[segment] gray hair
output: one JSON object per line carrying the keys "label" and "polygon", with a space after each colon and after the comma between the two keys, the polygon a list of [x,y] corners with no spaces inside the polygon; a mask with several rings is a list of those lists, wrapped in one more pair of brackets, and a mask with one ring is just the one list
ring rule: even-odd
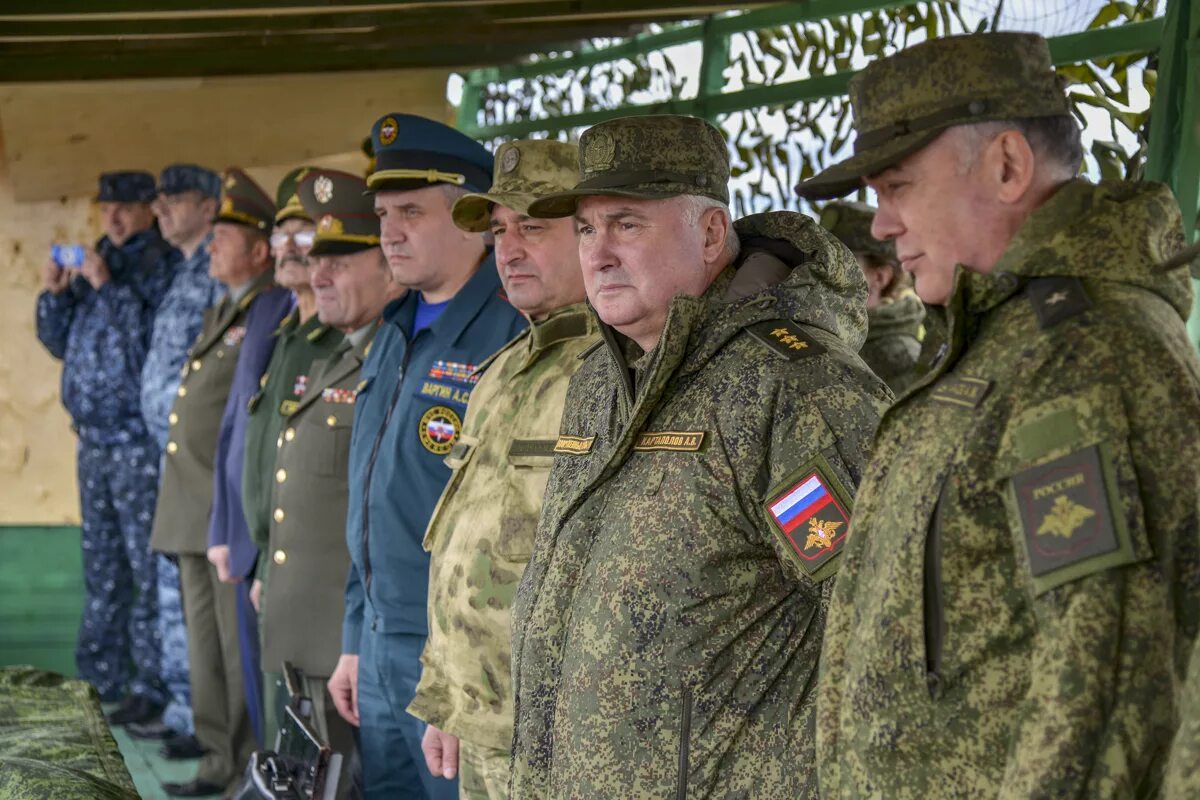
{"label": "gray hair", "polygon": [[735,262],[740,252],[740,243],[737,233],[733,230],[732,214],[728,205],[718,200],[706,196],[696,195],[680,195],[683,221],[690,227],[697,227],[705,211],[715,208],[723,212],[723,217],[725,221],[726,234],[724,252],[727,257],[726,264]]}
{"label": "gray hair", "polygon": [[1066,114],[1057,116],[1019,118],[1008,120],[990,121],[956,127],[959,132],[960,173],[969,172],[974,166],[983,147],[1001,133],[1007,130],[1015,130],[1027,140],[1034,153],[1044,166],[1060,174],[1063,179],[1073,178],[1079,173],[1083,158],[1083,151],[1080,127],[1073,116]]}
{"label": "gray hair", "polygon": [[452,208],[458,199],[470,193],[470,190],[463,186],[445,183],[437,184],[444,194],[448,207]]}

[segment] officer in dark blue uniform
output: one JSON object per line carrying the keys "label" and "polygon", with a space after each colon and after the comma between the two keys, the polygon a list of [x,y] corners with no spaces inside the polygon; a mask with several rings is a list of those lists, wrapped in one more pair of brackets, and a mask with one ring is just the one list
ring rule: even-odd
{"label": "officer in dark blue uniform", "polygon": [[148,546],[158,484],[159,446],[145,426],[140,406],[141,378],[155,312],[169,285],[178,253],[160,237],[150,205],[155,195],[154,176],[140,171],[101,174],[98,195],[105,233],[79,270],[61,268],[50,261],[43,269],[44,288],[37,300],[37,336],[52,355],[64,361],[61,396],[78,436],[78,479],[81,495],[82,541],[86,599],[76,652],[77,673],[95,686],[104,701],[123,701],[109,717],[113,724],[146,721],[159,715],[165,698],[159,675],[159,635],[157,625],[157,568]]}
{"label": "officer in dark blue uniform", "polygon": [[328,687],[340,714],[360,729],[363,780],[368,798],[457,798],[457,782],[431,777],[420,750],[424,724],[406,713],[420,675],[420,656],[427,630],[428,556],[420,546],[428,520],[451,472],[442,462],[459,437],[476,367],[525,327],[525,319],[501,296],[496,264],[481,235],[458,230],[450,214],[455,200],[467,192],[486,192],[491,184],[493,158],[481,145],[443,124],[408,114],[391,113],[376,122],[371,133],[377,168],[367,178],[381,226],[381,244],[397,282],[414,290],[385,309],[383,322],[362,370],[351,443],[347,538],[351,559],[347,588],[341,659]]}

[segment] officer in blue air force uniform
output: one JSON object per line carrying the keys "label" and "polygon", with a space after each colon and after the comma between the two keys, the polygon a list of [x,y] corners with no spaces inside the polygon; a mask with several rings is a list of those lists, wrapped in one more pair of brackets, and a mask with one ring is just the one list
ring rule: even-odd
{"label": "officer in blue air force uniform", "polygon": [[413,291],[386,307],[381,327],[362,370],[351,442],[347,539],[350,556],[341,656],[328,688],[340,714],[360,729],[363,781],[368,798],[457,798],[457,782],[433,778],[425,766],[420,746],[424,724],[405,712],[420,677],[420,655],[427,632],[426,602],[429,560],[421,545],[426,524],[451,472],[442,461],[459,437],[477,366],[525,327],[525,319],[502,297],[495,262],[481,235],[457,229],[450,210],[459,195],[489,190],[494,159],[481,145],[445,125],[412,115],[391,112],[376,122],[371,133],[377,168],[367,178],[381,226],[381,244],[396,281]]}

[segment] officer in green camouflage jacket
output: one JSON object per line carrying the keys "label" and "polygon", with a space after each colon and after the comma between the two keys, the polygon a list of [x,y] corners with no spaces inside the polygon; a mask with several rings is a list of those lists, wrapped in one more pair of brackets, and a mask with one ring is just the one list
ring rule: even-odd
{"label": "officer in green camouflage jacket", "polygon": [[821,211],[820,222],[854,253],[868,283],[867,311],[868,315],[868,333],[860,355],[878,376],[884,379],[894,394],[901,395],[918,377],[915,369],[921,352],[925,309],[919,298],[908,287],[891,242],[881,242],[870,235],[870,228],[875,209],[865,204],[837,201],[827,204]]}
{"label": "officer in green camouflage jacket", "polygon": [[751,216],[730,227],[727,142],[715,128],[697,118],[645,115],[593,126],[581,139],[581,177],[574,191],[541,199],[530,208],[534,216],[575,216],[587,295],[601,322],[602,341],[571,382],[533,555],[514,603],[515,728],[511,795],[522,798],[715,797],[816,798],[813,728],[816,672],[827,604],[871,435],[891,394],[856,355],[865,334],[865,281],[851,255],[811,219],[791,212]]}
{"label": "officer in green camouflage jacket", "polygon": [[1182,707],[1182,722],[1174,741],[1167,768],[1164,790],[1164,800],[1194,800],[1200,796],[1200,643],[1194,648],[1188,672],[1188,681],[1184,689]]}
{"label": "officer in green camouflage jacket", "polygon": [[424,648],[422,676],[409,712],[429,723],[423,745],[431,773],[452,778],[461,765],[460,797],[483,800],[507,797],[512,726],[510,655],[511,602],[532,547],[558,433],[569,380],[582,364],[579,355],[599,338],[593,316],[587,311],[573,221],[537,219],[528,216],[529,205],[539,196],[572,188],[578,175],[578,148],[572,144],[542,140],[507,143],[497,151],[491,191],[460,197],[453,209],[455,223],[464,231],[493,233],[497,268],[509,302],[529,318],[531,326],[477,371],[482,375],[472,392],[461,436],[445,460],[454,471],[428,526],[424,546],[431,554],[429,602],[429,637]]}
{"label": "officer in green camouflage jacket", "polygon": [[892,240],[923,301],[946,306],[949,323],[946,354],[882,420],[833,600],[821,664],[818,745],[822,798],[1039,797],[1135,798],[1157,796],[1177,713],[1175,694],[1200,620],[1200,364],[1184,330],[1193,295],[1185,269],[1161,267],[1184,245],[1179,208],[1166,186],[1078,180],[1080,135],[1043,39],[1033,34],[996,33],[926,42],[869,66],[850,86],[858,133],[855,155],[797,188],[810,199],[844,194],[865,181],[880,198],[872,235]]}

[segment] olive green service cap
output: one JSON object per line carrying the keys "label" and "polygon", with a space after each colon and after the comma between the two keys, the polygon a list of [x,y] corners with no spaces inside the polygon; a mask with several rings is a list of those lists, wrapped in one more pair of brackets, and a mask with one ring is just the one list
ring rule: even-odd
{"label": "olive green service cap", "polygon": [[276,210],[274,202],[256,182],[240,168],[232,167],[226,170],[222,179],[223,189],[221,203],[213,223],[224,222],[241,224],[269,234],[273,225]]}
{"label": "olive green service cap", "polygon": [[380,223],[374,209],[374,197],[367,193],[367,184],[363,178],[343,171],[315,169],[310,171],[300,184],[297,193],[305,211],[316,222],[316,233],[310,256],[353,254],[380,245]]}
{"label": "olive green service cap", "polygon": [[885,263],[895,266],[899,265],[893,242],[876,240],[871,234],[871,227],[876,209],[868,204],[840,200],[827,203],[820,212],[820,224],[846,246],[852,253],[869,255]]}
{"label": "olive green service cap", "polygon": [[551,140],[523,140],[503,144],[496,153],[492,186],[488,192],[467,194],[457,200],[452,211],[454,222],[462,230],[476,232],[488,230],[490,223],[490,209],[493,204],[503,206],[524,214],[529,214],[529,207],[537,198],[568,191],[577,183],[579,171],[579,150],[578,145]]}
{"label": "olive green service cap", "polygon": [[530,216],[552,218],[573,215],[580,197],[601,195],[645,199],[659,199],[682,195],[704,196],[727,204],[729,200],[730,165],[726,140],[717,128],[700,118],[674,115],[644,115],[620,118],[595,125],[580,137],[579,178],[573,189],[536,200],[529,208]]}
{"label": "olive green service cap", "polygon": [[1070,113],[1064,82],[1053,70],[1046,39],[1034,33],[984,33],[933,39],[872,63],[850,81],[849,96],[857,135],[854,155],[795,187],[800,196],[809,200],[841,197],[860,186],[863,178],[883,171],[923,148],[948,127],[994,120],[1065,115]]}
{"label": "olive green service cap", "polygon": [[287,173],[279,184],[276,195],[276,205],[277,211],[275,217],[276,224],[292,218],[313,221],[303,206],[298,195],[298,186],[314,168],[303,166],[294,169]]}

